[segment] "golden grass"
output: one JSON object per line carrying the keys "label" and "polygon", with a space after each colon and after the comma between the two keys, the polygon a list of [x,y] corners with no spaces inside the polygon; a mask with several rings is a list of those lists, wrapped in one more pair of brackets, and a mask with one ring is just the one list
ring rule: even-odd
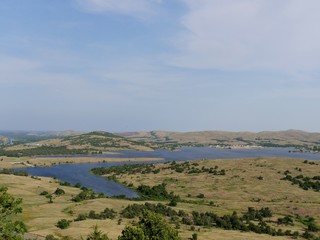
{"label": "golden grass", "polygon": [[29,158],[25,157],[18,158],[16,157],[12,157],[0,156],[0,169],[3,168],[11,168],[24,167],[25,165],[19,163],[25,162],[29,160]]}
{"label": "golden grass", "polygon": [[[302,175],[312,177],[320,174],[320,165],[303,164],[303,160],[291,159],[265,158],[257,158],[253,159],[221,160],[205,160],[197,161],[199,168],[204,167],[208,168],[218,166],[218,170],[226,169],[226,176],[217,176],[207,173],[194,174],[180,173],[168,169],[164,170],[157,174],[152,173],[148,174],[124,175],[118,176],[119,182],[133,183],[134,187],[143,184],[151,186],[166,182],[168,191],[177,194],[185,200],[195,201],[199,204],[193,204],[179,203],[177,209],[188,211],[213,211],[219,214],[229,214],[236,210],[239,213],[246,211],[248,207],[262,208],[263,207],[269,207],[275,214],[274,220],[288,214],[293,215],[298,214],[304,216],[313,216],[319,224],[320,222],[320,193],[312,190],[306,191],[288,181],[280,180],[284,175],[283,172],[289,170],[292,176]],[[295,227],[285,229],[297,230],[301,230],[301,224],[297,223]],[[205,195],[204,199],[195,197],[201,193]],[[162,168],[169,165],[161,164],[155,168]],[[296,169],[301,168],[301,172]],[[263,180],[257,178],[261,176]],[[214,205],[210,205],[212,201]]]}
{"label": "golden grass", "polygon": [[[186,227],[187,228],[182,228],[179,232],[179,236],[181,236],[183,240],[184,239],[191,239],[193,233],[197,233],[198,237],[199,240],[271,240],[269,239],[276,240],[287,240],[291,238],[285,237],[274,237],[269,235],[263,234],[257,234],[249,232],[231,231],[232,230],[225,231],[227,230],[218,229],[212,228],[214,229],[200,228],[196,227],[196,231],[191,231],[190,228]],[[200,231],[197,230],[200,229]]]}
{"label": "golden grass", "polygon": [[[155,185],[166,181],[168,190],[180,195],[184,200],[198,201],[198,204],[184,203],[179,203],[175,210],[183,210],[189,213],[193,211],[212,211],[220,215],[236,211],[240,214],[250,207],[268,207],[275,213],[274,220],[286,214],[292,214],[309,215],[315,217],[317,222],[320,223],[320,202],[319,193],[310,190],[306,191],[294,186],[290,182],[280,180],[283,176],[283,171],[290,170],[293,176],[301,174],[308,176],[319,175],[320,165],[303,164],[303,160],[267,158],[256,158],[254,159],[222,160],[205,160],[197,161],[200,167],[213,167],[217,165],[219,170],[226,169],[226,176],[215,176],[205,173],[191,175],[183,173],[177,173],[171,170],[164,170],[157,174],[121,175],[119,179],[128,183],[132,183],[136,186],[140,184]],[[91,210],[101,212],[107,207],[113,209],[119,213],[126,205],[136,203],[141,204],[145,202],[113,199],[97,199],[76,203],[71,201],[72,196],[80,192],[78,188],[60,186],[55,180],[48,178],[34,179],[30,177],[23,177],[0,174],[0,185],[9,186],[9,192],[15,196],[23,198],[23,214],[19,216],[27,225],[30,233],[40,236],[45,236],[49,234],[53,234],[58,236],[67,235],[75,238],[84,237],[91,231],[93,226],[97,224],[102,231],[107,233],[111,239],[117,239],[125,225],[130,224],[131,220],[125,219],[118,225],[119,214],[114,220],[87,220],[79,222],[72,222],[69,229],[62,230],[54,226],[59,219],[75,219],[79,213],[87,213]],[[239,231],[228,231],[212,228],[200,228],[200,232],[196,231],[200,240],[255,239],[291,239],[284,237],[272,237],[268,235],[251,233],[243,233]],[[66,191],[66,195],[55,197],[52,204],[48,203],[48,199],[39,195],[42,191],[54,192],[58,186]],[[183,240],[191,238],[193,231],[189,231],[191,227],[181,224],[180,234]],[[303,226],[296,222],[294,226],[281,228],[301,231]],[[205,195],[205,199],[200,199],[195,196],[201,193]],[[264,180],[258,180],[257,176],[262,176]],[[161,164],[156,167],[161,168],[166,165]],[[301,167],[302,173],[295,169]],[[210,202],[214,203],[213,207]]]}
{"label": "golden grass", "polygon": [[[142,140],[147,142],[160,141],[168,141],[168,140],[179,143],[190,143],[211,144],[218,145],[222,143],[229,145],[246,145],[248,140],[257,143],[261,143],[270,141],[275,144],[283,145],[290,144],[303,146],[307,144],[311,146],[316,145],[320,140],[320,134],[293,130],[287,131],[270,131],[254,133],[255,132],[240,132],[218,131],[183,132],[154,131],[150,132],[136,132],[124,134],[127,138],[137,140]],[[242,141],[241,138],[245,140],[246,141]]]}
{"label": "golden grass", "polygon": [[69,163],[69,164],[86,163],[112,162],[139,162],[152,161],[156,161],[163,160],[160,158],[108,158],[86,157],[65,157],[43,158],[38,158],[22,157],[20,158],[8,157],[2,156],[4,157],[0,157],[0,160],[3,159],[0,163],[0,169],[3,168],[16,168],[27,167],[29,166],[22,163],[27,163],[33,166],[52,166],[50,165]]}

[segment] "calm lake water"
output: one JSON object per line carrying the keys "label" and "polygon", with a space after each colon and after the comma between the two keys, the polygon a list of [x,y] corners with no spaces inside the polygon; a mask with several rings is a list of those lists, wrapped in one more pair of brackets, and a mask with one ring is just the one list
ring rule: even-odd
{"label": "calm lake water", "polygon": [[[293,152],[288,152],[293,149],[281,148],[246,149],[222,149],[198,147],[192,148],[183,148],[173,152],[165,150],[157,150],[152,152],[134,151],[119,151],[118,154],[86,155],[82,155],[81,157],[112,158],[160,158],[164,160],[158,161],[143,162],[146,163],[156,163],[170,161],[179,161],[205,159],[228,159],[241,158],[264,157],[283,157],[304,159],[311,160],[320,160],[320,154]],[[34,176],[54,177],[62,181],[69,182],[73,184],[79,183],[100,193],[104,193],[109,196],[120,195],[124,195],[130,198],[138,197],[138,195],[133,191],[117,183],[107,180],[104,178],[91,174],[90,169],[98,167],[103,167],[118,166],[126,164],[133,164],[137,163],[144,164],[140,162],[120,162],[116,163],[95,163],[73,164],[65,164],[48,167],[42,167],[24,168],[23,170]]]}

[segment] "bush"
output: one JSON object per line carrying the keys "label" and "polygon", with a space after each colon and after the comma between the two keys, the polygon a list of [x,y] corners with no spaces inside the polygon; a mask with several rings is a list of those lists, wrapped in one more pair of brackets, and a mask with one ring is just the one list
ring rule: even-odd
{"label": "bush", "polygon": [[205,196],[205,195],[201,193],[202,194],[197,195],[198,198],[204,198]]}
{"label": "bush", "polygon": [[149,211],[145,211],[140,217],[140,221],[136,227],[127,226],[122,232],[122,236],[119,236],[118,240],[136,240],[151,239],[172,240],[180,240],[180,237],[178,235],[178,231],[174,229],[162,219],[161,215],[156,214]]}
{"label": "bush", "polygon": [[44,191],[40,193],[41,196],[45,196],[49,194],[47,191]]}
{"label": "bush", "polygon": [[192,236],[192,240],[197,240],[198,238],[198,237],[197,233],[193,233]]}
{"label": "bush", "polygon": [[55,238],[54,235],[50,234],[46,236],[45,239],[46,240],[58,240],[58,238]]}
{"label": "bush", "polygon": [[69,227],[71,222],[70,220],[62,219],[58,221],[56,226],[61,229],[65,229]]}
{"label": "bush", "polygon": [[65,193],[65,191],[63,189],[57,188],[54,193],[55,194],[59,196],[60,195],[64,195]]}
{"label": "bush", "polygon": [[109,240],[108,236],[101,231],[97,229],[99,228],[97,226],[96,224],[93,228],[93,231],[88,235],[86,239],[89,240]]}
{"label": "bush", "polygon": [[168,205],[173,207],[177,206],[177,201],[174,197],[169,203]]}

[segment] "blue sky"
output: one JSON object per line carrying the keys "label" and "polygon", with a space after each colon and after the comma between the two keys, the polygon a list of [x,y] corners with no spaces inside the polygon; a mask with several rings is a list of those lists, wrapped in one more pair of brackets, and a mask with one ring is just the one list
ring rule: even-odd
{"label": "blue sky", "polygon": [[316,0],[223,0],[18,0],[2,0],[0,7],[0,130],[102,130],[114,132],[123,131],[158,130],[188,131],[209,130],[252,131],[298,129],[320,133],[319,119],[320,87],[320,33],[318,29],[320,1]]}

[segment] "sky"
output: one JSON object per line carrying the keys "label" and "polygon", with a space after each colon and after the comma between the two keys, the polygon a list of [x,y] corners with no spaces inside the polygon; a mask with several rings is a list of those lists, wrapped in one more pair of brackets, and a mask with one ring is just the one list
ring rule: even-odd
{"label": "sky", "polygon": [[320,61],[319,0],[146,0],[1,0],[0,8],[0,130],[47,130],[51,131],[74,130],[88,131],[99,130],[118,132],[151,130],[188,131],[216,130],[237,131],[271,131],[297,129],[313,132],[320,132]]}

